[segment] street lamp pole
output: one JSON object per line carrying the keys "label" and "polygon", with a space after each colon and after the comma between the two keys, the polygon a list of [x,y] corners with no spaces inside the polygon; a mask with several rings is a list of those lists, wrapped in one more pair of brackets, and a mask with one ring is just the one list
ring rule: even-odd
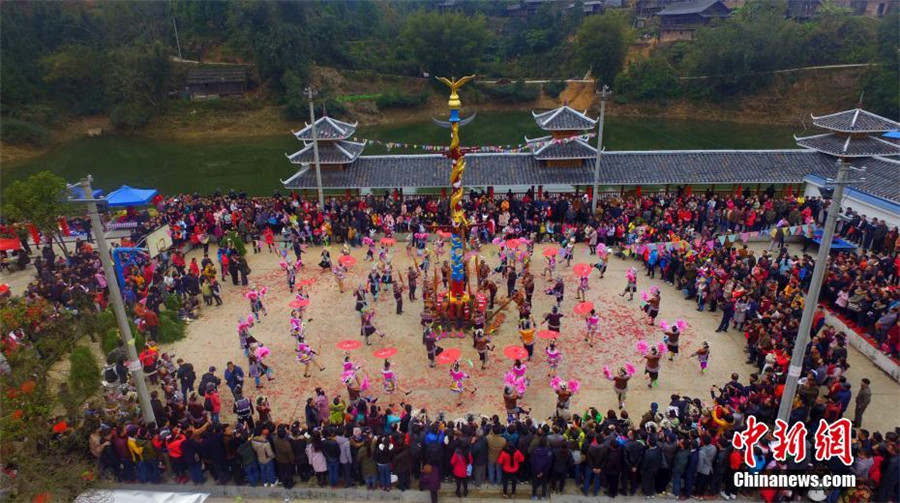
{"label": "street lamp pole", "polygon": [[608,86],[604,85],[600,94],[601,98],[601,107],[599,121],[597,147],[597,154],[595,159],[595,163],[593,179],[592,200],[591,199],[592,214],[595,215],[596,213],[598,197],[598,188],[602,150],[603,131],[605,114],[605,105],[611,93]]}
{"label": "street lamp pole", "polygon": [[315,124],[314,104],[313,100],[317,93],[311,86],[305,88],[304,93],[307,97],[309,101],[309,109],[312,135],[314,159],[317,184],[318,203],[321,210],[324,210],[324,197],[321,174],[321,169],[318,146],[317,128]]}
{"label": "street lamp pole", "polygon": [[827,263],[845,186],[847,182],[849,172],[851,167],[842,159],[837,161],[838,167],[837,178],[833,183],[835,187],[831,203],[828,212],[808,292],[805,298],[804,307],[791,359],[784,390],[778,412],[778,418],[788,423],[799,380],[801,376],[806,347],[809,341],[812,322],[818,303],[819,295],[827,267]]}
{"label": "street lamp pole", "polygon": [[114,312],[125,347],[129,362],[128,367],[136,387],[144,420],[147,425],[156,421],[151,404],[150,397],[130,327],[118,281],[115,274],[108,245],[104,233],[97,206],[98,199],[94,199],[91,184],[93,178],[89,175],[79,182],[84,192],[84,200],[76,200],[72,202],[83,202],[87,204],[92,230],[95,234],[97,248],[109,289],[109,293]]}

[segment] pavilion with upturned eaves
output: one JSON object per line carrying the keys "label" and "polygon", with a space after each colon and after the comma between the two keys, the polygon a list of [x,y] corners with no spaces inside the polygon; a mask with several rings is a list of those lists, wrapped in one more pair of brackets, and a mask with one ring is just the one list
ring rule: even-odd
{"label": "pavilion with upturned eaves", "polygon": [[542,113],[532,113],[536,123],[542,130],[550,132],[548,136],[532,139],[525,138],[535,159],[547,166],[583,166],[587,160],[596,160],[597,150],[586,141],[584,136],[585,132],[593,129],[597,123],[597,119],[592,119],[583,112],[578,112],[567,105]]}
{"label": "pavilion with upturned eaves", "polygon": [[[723,194],[772,192],[816,196],[817,188],[836,176],[836,158],[844,158],[867,170],[864,180],[855,181],[845,189],[845,204],[865,213],[900,225],[900,143],[884,136],[884,132],[900,130],[900,123],[858,108],[833,114],[813,117],[813,124],[827,132],[796,138],[798,149],[723,150],[604,151],[596,184],[601,193],[626,194],[710,191]],[[528,139],[530,150],[523,152],[466,153],[466,189],[522,193],[532,189],[538,195],[548,192],[592,193],[597,150],[590,145],[585,133],[595,129],[598,121],[565,105],[543,113],[532,113],[537,125],[550,134],[542,138]],[[324,117],[316,121],[322,167],[322,185],[326,192],[345,195],[390,191],[401,193],[444,193],[447,189],[452,162],[441,153],[374,155],[361,155],[364,145],[349,140],[355,132],[355,125]],[[317,185],[313,162],[311,126],[294,135],[308,144],[290,157],[292,163],[305,165],[283,183],[284,188],[312,193]]]}
{"label": "pavilion with upturned eaves", "polygon": [[354,134],[358,123],[352,124],[340,121],[324,115],[312,125],[308,125],[299,132],[293,132],[294,136],[305,144],[303,148],[293,154],[287,156],[292,164],[313,165],[315,161],[313,147],[313,126],[318,140],[319,161],[322,167],[328,169],[343,169],[355,161],[363,151],[365,144],[347,140]]}

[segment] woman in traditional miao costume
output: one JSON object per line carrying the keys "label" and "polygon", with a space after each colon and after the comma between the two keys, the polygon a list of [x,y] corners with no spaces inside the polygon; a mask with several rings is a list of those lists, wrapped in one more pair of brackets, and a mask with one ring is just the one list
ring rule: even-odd
{"label": "woman in traditional miao costume", "polygon": [[347,274],[347,269],[342,263],[338,263],[332,267],[332,271],[338,284],[340,293],[344,293],[344,280]]}
{"label": "woman in traditional miao costume", "polygon": [[286,274],[286,281],[289,291],[293,293],[295,287],[296,279],[296,270],[290,260],[281,260],[280,265],[284,270]]}
{"label": "woman in traditional miao costume", "polygon": [[545,350],[547,357],[547,362],[550,370],[547,376],[553,377],[557,375],[557,370],[562,358],[561,351],[557,348],[555,340],[551,340],[548,346]]}
{"label": "woman in traditional miao costume", "polygon": [[586,301],[586,291],[589,290],[589,275],[584,275],[579,278],[579,285],[576,292],[576,300]]}
{"label": "woman in traditional miao costume", "polygon": [[654,325],[660,309],[661,294],[659,288],[654,285],[651,286],[649,296],[647,297],[644,309],[649,318],[649,325]]}
{"label": "woman in traditional miao costume", "polygon": [[263,304],[262,299],[268,290],[265,286],[258,291],[254,285],[246,296],[250,303],[251,311],[257,322],[261,322],[259,313],[261,312],[265,315],[267,315],[267,310]]}
{"label": "woman in traditional miao costume", "polygon": [[586,324],[586,334],[584,340],[589,343],[589,347],[593,347],[595,337],[599,334],[599,317],[597,314],[595,309],[592,309],[589,315],[585,318]]}
{"label": "woman in traditional miao costume", "polygon": [[708,341],[703,341],[701,348],[694,352],[691,356],[697,356],[700,366],[700,373],[703,374],[706,372],[709,358],[710,354],[710,346]]}
{"label": "woman in traditional miao costume", "polygon": [[[458,359],[451,368],[449,373],[451,378],[450,389],[459,396],[459,400],[456,406],[461,406],[463,402],[462,401],[463,392],[466,391],[465,380],[469,379],[469,374],[461,371]],[[474,388],[468,391],[473,395],[478,389]]]}
{"label": "woman in traditional miao costume", "polygon": [[434,243],[434,252],[439,259],[445,252],[445,243],[442,237],[438,236]]}
{"label": "woman in traditional miao costume", "polygon": [[297,357],[298,361],[304,365],[304,372],[303,377],[310,378],[309,369],[311,364],[315,365],[320,371],[324,371],[324,367],[315,360],[317,354],[309,345],[304,342],[298,343],[297,351],[298,355]]}
{"label": "woman in traditional miao costume", "polygon": [[323,248],[321,252],[321,260],[319,265],[323,272],[331,269],[332,265],[330,253],[326,248]]}
{"label": "woman in traditional miao costume", "polygon": [[251,334],[249,330],[252,326],[252,315],[247,318],[248,319],[239,318],[237,328],[241,348],[244,352],[245,356],[249,356],[250,345],[257,342],[255,338]]}
{"label": "woman in traditional miao costume", "polygon": [[391,368],[391,364],[389,360],[385,360],[382,371],[383,384],[383,388],[386,393],[391,394],[396,390],[402,391],[405,395],[409,395],[412,392],[403,388],[400,384],[397,376]]}
{"label": "woman in traditional miao costume", "polygon": [[649,375],[648,389],[658,385],[659,372],[660,368],[660,361],[662,357],[659,350],[656,346],[651,346],[649,350],[648,354],[644,355],[645,361],[645,373]]}
{"label": "woman in traditional miao costume", "polygon": [[634,373],[634,369],[628,364],[624,367],[620,367],[616,375],[612,374],[608,367],[604,367],[604,374],[607,379],[613,381],[614,391],[616,393],[619,403],[619,409],[624,409],[628,386],[628,382]]}
{"label": "woman in traditional miao costume", "polygon": [[556,256],[546,256],[545,259],[547,263],[543,272],[541,276],[549,276],[548,280],[552,281],[555,275],[555,271],[557,264],[557,260]]}
{"label": "woman in traditional miao costume", "polygon": [[374,325],[374,319],[375,313],[373,308],[365,308],[362,313],[361,318],[361,333],[365,339],[365,345],[371,345],[369,337],[376,334],[383,338],[385,333],[377,330]]}
{"label": "woman in traditional miao costume", "polygon": [[630,295],[628,301],[633,300],[634,294],[637,290],[637,274],[635,268],[631,266],[626,272],[626,276],[627,282],[625,290],[619,295],[623,298],[626,293]]}
{"label": "woman in traditional miao costume", "polygon": [[523,396],[525,391],[530,384],[530,380],[526,376],[527,371],[527,367],[522,361],[517,359],[511,369],[511,373],[514,378],[515,383],[523,385],[519,394]]}

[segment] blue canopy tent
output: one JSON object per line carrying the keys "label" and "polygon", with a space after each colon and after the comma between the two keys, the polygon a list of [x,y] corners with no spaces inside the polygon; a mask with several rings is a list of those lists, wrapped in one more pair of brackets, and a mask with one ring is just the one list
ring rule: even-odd
{"label": "blue canopy tent", "polygon": [[141,206],[149,203],[159,192],[155,189],[139,189],[131,187],[127,185],[123,186],[107,195],[106,199],[108,206],[113,207]]}

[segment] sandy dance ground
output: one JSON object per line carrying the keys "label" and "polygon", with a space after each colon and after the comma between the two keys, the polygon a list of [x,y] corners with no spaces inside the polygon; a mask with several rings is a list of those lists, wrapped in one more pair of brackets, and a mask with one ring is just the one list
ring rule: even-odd
{"label": "sandy dance ground", "polygon": [[[639,371],[631,380],[625,409],[636,419],[655,401],[667,406],[672,392],[709,400],[710,385],[727,383],[732,372],[738,372],[743,383],[754,369],[745,363],[743,334],[733,330],[723,335],[714,332],[722,314],[696,311],[696,304],[659,280],[651,280],[638,271],[638,294],[629,302],[618,295],[625,287],[625,270],[639,262],[612,258],[603,280],[594,271],[587,296],[597,306],[601,319],[601,339],[592,349],[583,342],[585,321],[574,313],[577,279],[571,268],[560,265],[557,270],[567,280],[562,329],[558,344],[562,354],[559,376],[580,379],[582,389],[572,398],[572,411],[579,413],[594,405],[602,412],[618,407],[611,383],[602,376],[604,364],[613,369],[631,361]],[[322,387],[330,396],[348,397],[341,380],[343,352],[336,347],[336,342],[346,339],[362,340],[353,292],[371,269],[362,247],[351,252],[357,260],[345,280],[345,294],[340,294],[333,274],[319,269],[320,247],[308,247],[297,281],[310,280],[311,305],[307,309],[307,342],[317,353],[324,372],[311,368],[311,378],[304,378],[290,331],[288,304],[292,299],[276,252],[248,253],[252,284],[269,287],[265,302],[269,314],[250,331],[272,351],[265,362],[274,369],[276,380],[264,381],[264,388],[257,390],[248,376],[244,393],[254,399],[261,394],[269,398],[275,421],[304,420],[304,403],[316,387]],[[466,386],[478,388],[476,393],[463,395],[463,406],[457,406],[459,397],[450,390],[449,366],[429,368],[420,325],[421,301],[410,302],[404,292],[404,313],[396,316],[393,296],[389,290],[382,293],[376,305],[375,327],[387,334],[384,338],[372,337],[372,345],[352,351],[352,358],[372,380],[370,392],[379,398],[378,406],[398,408],[404,400],[431,413],[446,412],[449,419],[469,414],[502,414],[503,375],[513,363],[502,354],[507,345],[520,345],[516,323],[518,314],[514,303],[506,308],[506,320],[493,336],[495,350],[486,370],[481,370],[471,338],[440,340],[440,347],[462,349],[463,370],[472,375]],[[236,327],[238,319],[251,313],[245,287],[232,286],[229,278],[223,285],[223,307],[204,307],[201,318],[189,325],[188,338],[161,349],[193,363],[199,377],[212,364],[221,378],[228,360],[248,371],[248,362],[240,347]],[[635,348],[640,338],[652,344],[662,341],[663,331],[649,324],[640,307],[640,292],[653,285],[660,287],[663,296],[658,321],[684,319],[689,325],[681,339],[681,353],[672,363],[663,358],[659,386],[648,390],[643,360]],[[848,378],[855,393],[863,376],[872,380],[873,400],[864,417],[863,426],[872,430],[891,430],[898,425],[897,406],[900,386],[856,350],[850,349]],[[533,409],[531,417],[544,418],[554,413],[555,395],[550,386],[544,349],[549,341],[536,338],[535,355],[527,370],[531,383],[520,405]],[[399,350],[392,361],[402,386],[413,391],[408,397],[398,391],[389,396],[381,390],[381,362],[372,352],[391,345]],[[536,245],[533,271],[536,275],[533,314],[539,322],[555,302],[544,290],[549,285],[541,275],[540,254],[546,245]],[[689,357],[705,339],[712,345],[708,371],[701,375],[696,358]],[[405,272],[410,263],[401,240],[393,249],[394,272]],[[222,383],[223,417],[231,421],[232,395]],[[481,253],[492,267],[499,263],[495,246],[483,246]],[[577,245],[573,264],[590,261],[586,245]],[[497,274],[498,300],[505,299],[506,281]],[[338,246],[329,247],[334,261],[340,254]],[[421,299],[421,275],[417,297]],[[202,256],[195,250],[189,257]]]}

